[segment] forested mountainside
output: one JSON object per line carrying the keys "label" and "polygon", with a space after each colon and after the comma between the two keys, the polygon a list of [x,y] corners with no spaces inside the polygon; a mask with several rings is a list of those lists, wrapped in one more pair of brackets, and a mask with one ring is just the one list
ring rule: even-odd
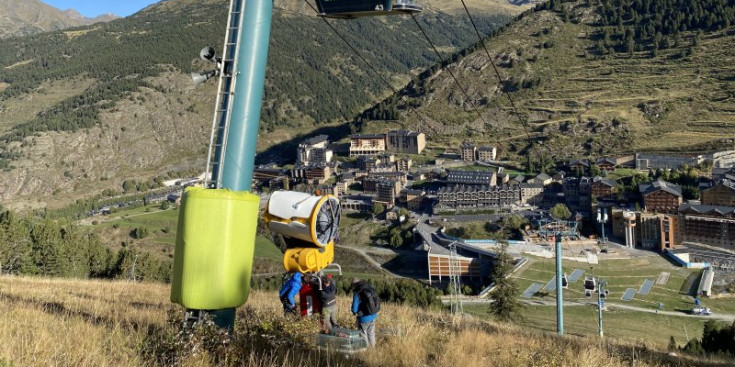
{"label": "forested mountainside", "polygon": [[94,18],[87,18],[72,10],[61,10],[45,4],[38,0],[0,0],[0,38],[24,36],[43,32],[63,29],[100,22],[109,21],[116,18],[111,15],[104,15]]}
{"label": "forested mountainside", "polygon": [[[0,86],[0,167],[3,171],[0,182],[3,199],[25,200],[24,196],[40,201],[29,206],[45,205],[49,198],[60,203],[63,198],[118,187],[124,179],[152,177],[171,170],[191,169],[193,161],[203,162],[215,93],[213,83],[194,89],[189,80],[189,73],[209,67],[197,60],[199,49],[205,45],[221,46],[229,1],[224,0],[177,0],[158,3],[128,18],[77,28],[0,41]],[[274,14],[261,128],[265,134],[278,128],[305,129],[327,122],[348,119],[385,96],[388,89],[313,12],[308,5],[295,10],[278,1]],[[420,38],[420,31],[409,17],[387,17],[346,21],[330,21],[347,40],[396,87],[401,87],[415,74],[436,62],[429,44]],[[466,18],[429,7],[416,19],[447,56],[477,40]],[[506,14],[485,13],[474,9],[481,32],[489,33],[510,19]]]}
{"label": "forested mountainside", "polygon": [[[484,49],[479,45],[447,62],[447,68],[433,67],[395,96],[391,96],[356,119],[363,132],[381,124],[363,123],[383,119],[414,126],[420,121],[431,139],[453,147],[464,140],[498,145],[509,157],[525,160],[524,156],[545,157],[543,161],[648,151],[691,154],[732,147],[735,122],[735,4],[728,0],[681,1],[645,0],[601,0],[567,1],[553,0],[528,11],[488,39],[486,45],[500,76],[499,81]],[[447,71],[452,71],[459,81],[460,88]],[[517,109],[512,108],[508,95]]]}

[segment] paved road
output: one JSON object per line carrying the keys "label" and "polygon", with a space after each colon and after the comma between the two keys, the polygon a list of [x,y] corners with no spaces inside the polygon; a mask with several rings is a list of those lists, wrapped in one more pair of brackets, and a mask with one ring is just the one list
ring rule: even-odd
{"label": "paved road", "polygon": [[436,220],[439,218],[446,219],[447,222],[473,222],[482,221],[495,222],[502,218],[502,215],[490,214],[469,214],[465,215],[459,214],[461,215],[450,215],[446,216],[438,215],[433,218]]}
{"label": "paved road", "polygon": [[[651,313],[682,317],[696,318],[708,320],[711,319],[723,321],[730,323],[735,322],[735,314],[714,313],[710,316],[696,315],[687,314],[682,312],[674,311],[665,311],[652,309],[641,307],[615,303],[606,302],[605,305],[608,307],[631,310],[634,311]],[[556,307],[556,301],[524,300],[526,304],[537,306],[551,306]],[[463,304],[490,303],[494,301],[490,299],[472,298],[462,299]],[[590,302],[586,302],[564,301],[564,307],[584,306],[593,305],[596,303]],[[442,299],[442,302],[448,304],[449,300],[448,298],[446,299]]]}
{"label": "paved road", "polygon": [[335,245],[336,247],[348,249],[356,252],[359,254],[372,265],[388,274],[390,276],[394,278],[405,278],[397,274],[393,273],[386,269],[378,262],[366,253],[365,249],[357,247],[344,245]]}
{"label": "paved road", "polygon": [[693,315],[680,312],[676,311],[666,311],[656,310],[640,307],[616,303],[605,303],[609,306],[618,308],[631,310],[643,312],[655,313],[673,316],[688,317],[693,318],[708,319],[712,319],[724,321],[731,323],[735,320],[735,315],[732,314],[714,313],[710,316]]}

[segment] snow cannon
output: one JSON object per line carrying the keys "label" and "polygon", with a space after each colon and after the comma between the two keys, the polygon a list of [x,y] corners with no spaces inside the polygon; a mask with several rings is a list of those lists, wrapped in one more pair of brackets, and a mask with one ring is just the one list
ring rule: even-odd
{"label": "snow cannon", "polygon": [[317,196],[306,193],[290,191],[279,191],[272,193],[267,205],[264,217],[267,226],[271,231],[282,235],[288,246],[283,258],[283,265],[286,272],[317,272],[329,265],[334,259],[334,245],[339,225],[341,210],[338,199],[332,195]]}

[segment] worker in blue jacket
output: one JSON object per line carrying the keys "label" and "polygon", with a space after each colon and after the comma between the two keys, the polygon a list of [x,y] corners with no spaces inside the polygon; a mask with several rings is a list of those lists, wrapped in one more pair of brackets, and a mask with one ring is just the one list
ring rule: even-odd
{"label": "worker in blue jacket", "polygon": [[375,331],[376,322],[380,308],[380,299],[374,288],[367,282],[361,279],[355,278],[352,283],[353,299],[351,310],[357,319],[357,326],[360,331],[361,336],[366,340],[368,347],[375,347],[376,342]]}
{"label": "worker in blue jacket", "polygon": [[284,315],[291,314],[298,315],[298,311],[295,302],[295,296],[298,294],[302,284],[302,274],[296,271],[286,282],[281,289],[279,293],[280,299],[283,305],[284,309]]}

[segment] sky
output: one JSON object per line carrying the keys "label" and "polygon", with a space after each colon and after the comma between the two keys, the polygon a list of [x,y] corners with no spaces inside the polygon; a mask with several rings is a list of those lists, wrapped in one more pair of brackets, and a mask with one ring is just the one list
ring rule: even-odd
{"label": "sky", "polygon": [[75,10],[84,16],[92,18],[102,14],[111,13],[123,17],[130,15],[138,11],[151,4],[159,2],[159,0],[40,0],[46,4],[55,7],[61,10],[71,9]]}

